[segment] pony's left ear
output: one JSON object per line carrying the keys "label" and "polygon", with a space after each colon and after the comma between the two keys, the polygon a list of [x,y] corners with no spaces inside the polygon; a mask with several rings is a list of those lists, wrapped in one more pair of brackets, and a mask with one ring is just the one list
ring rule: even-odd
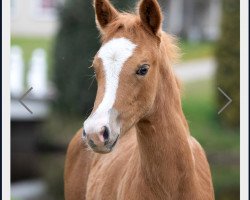
{"label": "pony's left ear", "polygon": [[161,10],[157,0],[142,0],[139,5],[139,14],[142,22],[145,27],[155,35],[158,35],[162,25],[162,19],[163,19]]}
{"label": "pony's left ear", "polygon": [[112,5],[109,1],[110,0],[94,0],[94,5],[96,17],[96,23],[101,32],[107,25],[118,17],[118,12]]}

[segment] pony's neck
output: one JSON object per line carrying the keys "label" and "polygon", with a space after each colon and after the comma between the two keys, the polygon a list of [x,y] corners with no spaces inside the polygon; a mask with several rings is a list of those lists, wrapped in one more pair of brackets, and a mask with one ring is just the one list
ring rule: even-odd
{"label": "pony's neck", "polygon": [[146,179],[153,187],[156,194],[171,195],[171,191],[175,191],[179,189],[183,189],[179,183],[185,185],[185,182],[192,183],[191,179],[192,179],[194,165],[191,150],[189,143],[189,131],[187,123],[182,110],[181,103],[180,94],[177,82],[171,69],[169,74],[164,66],[162,66],[161,70],[158,90],[153,111],[146,117],[138,122],[136,126],[137,128],[137,135],[141,166],[141,171]]}

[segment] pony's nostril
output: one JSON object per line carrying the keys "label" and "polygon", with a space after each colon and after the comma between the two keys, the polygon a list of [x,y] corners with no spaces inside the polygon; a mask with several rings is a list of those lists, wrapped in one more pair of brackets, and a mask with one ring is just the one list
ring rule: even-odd
{"label": "pony's nostril", "polygon": [[108,141],[109,139],[109,131],[107,127],[105,125],[103,135],[104,141]]}
{"label": "pony's nostril", "polygon": [[86,133],[84,129],[83,130],[82,136],[83,135],[85,137],[86,137]]}

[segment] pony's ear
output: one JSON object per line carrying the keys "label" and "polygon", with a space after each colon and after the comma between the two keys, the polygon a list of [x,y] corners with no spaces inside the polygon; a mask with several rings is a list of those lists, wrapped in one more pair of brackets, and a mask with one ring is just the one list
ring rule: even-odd
{"label": "pony's ear", "polygon": [[158,0],[142,0],[139,4],[139,14],[142,22],[145,27],[146,28],[154,34],[157,35],[160,29],[161,29],[162,21],[162,15],[160,7],[157,1]]}
{"label": "pony's ear", "polygon": [[109,1],[110,0],[94,0],[94,4],[96,19],[96,23],[101,32],[104,28],[118,16],[118,11],[113,7]]}

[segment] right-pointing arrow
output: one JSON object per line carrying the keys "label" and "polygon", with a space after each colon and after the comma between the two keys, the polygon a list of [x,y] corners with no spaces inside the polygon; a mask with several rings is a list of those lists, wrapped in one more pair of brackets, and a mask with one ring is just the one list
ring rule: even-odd
{"label": "right-pointing arrow", "polygon": [[218,112],[218,116],[232,101],[232,100],[219,86],[218,89],[228,100],[228,101]]}

